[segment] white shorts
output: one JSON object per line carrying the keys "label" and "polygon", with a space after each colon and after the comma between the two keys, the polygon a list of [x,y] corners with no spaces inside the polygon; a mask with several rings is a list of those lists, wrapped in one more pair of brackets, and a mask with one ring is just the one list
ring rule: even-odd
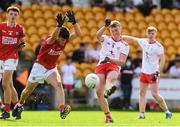
{"label": "white shorts", "polygon": [[10,59],[3,61],[4,60],[0,60],[0,73],[4,73],[4,70],[14,70],[12,71],[16,70],[16,68],[18,64],[18,60],[16,59]]}
{"label": "white shorts", "polygon": [[51,74],[55,72],[59,78],[60,76],[56,67],[52,69],[49,70],[45,68],[45,67],[40,64],[36,63],[34,63],[33,67],[29,76],[28,81],[32,83],[37,83],[35,82],[40,83],[44,83],[44,79],[45,81]]}

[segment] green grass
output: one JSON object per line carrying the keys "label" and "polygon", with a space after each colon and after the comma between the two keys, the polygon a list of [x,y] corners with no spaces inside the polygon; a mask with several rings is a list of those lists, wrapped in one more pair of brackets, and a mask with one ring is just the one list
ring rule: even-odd
{"label": "green grass", "polygon": [[107,127],[120,126],[135,126],[139,127],[148,126],[180,126],[180,113],[173,113],[173,115],[172,119],[168,120],[165,119],[164,113],[160,112],[147,112],[146,115],[146,119],[144,120],[135,119],[138,114],[137,112],[128,112],[116,111],[112,111],[112,115],[114,119],[114,121],[116,122],[107,124],[103,122],[105,120],[103,112],[99,111],[72,111],[69,115],[65,120],[60,119],[59,114],[59,112],[55,111],[24,111],[22,115],[23,118],[20,120],[15,120],[15,119],[11,117],[10,119],[6,120],[0,120],[0,127],[5,126],[3,127],[16,126],[64,126],[73,127],[82,126],[86,127],[95,126]]}

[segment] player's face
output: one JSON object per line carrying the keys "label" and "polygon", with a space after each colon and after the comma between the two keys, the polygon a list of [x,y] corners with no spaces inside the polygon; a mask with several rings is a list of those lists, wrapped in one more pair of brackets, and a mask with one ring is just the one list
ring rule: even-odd
{"label": "player's face", "polygon": [[121,29],[118,25],[118,27],[114,27],[110,28],[110,32],[112,37],[115,38],[119,37],[121,34]]}
{"label": "player's face", "polygon": [[147,33],[147,37],[151,39],[155,39],[156,35],[156,31],[148,31]]}
{"label": "player's face", "polygon": [[19,16],[19,13],[15,11],[10,10],[7,14],[7,17],[8,21],[13,22],[15,22]]}

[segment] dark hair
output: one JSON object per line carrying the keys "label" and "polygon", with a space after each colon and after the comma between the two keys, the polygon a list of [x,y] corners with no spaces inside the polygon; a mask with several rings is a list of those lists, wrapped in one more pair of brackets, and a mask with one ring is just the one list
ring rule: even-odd
{"label": "dark hair", "polygon": [[69,31],[66,27],[62,27],[60,28],[59,37],[61,37],[65,39],[69,39],[70,35]]}
{"label": "dark hair", "polygon": [[72,57],[68,56],[67,55],[66,60],[72,60]]}
{"label": "dark hair", "polygon": [[80,43],[80,47],[85,47],[87,45],[84,43]]}
{"label": "dark hair", "polygon": [[12,7],[8,7],[7,10],[7,12],[11,11],[18,12],[19,15],[20,11],[19,8],[11,6]]}

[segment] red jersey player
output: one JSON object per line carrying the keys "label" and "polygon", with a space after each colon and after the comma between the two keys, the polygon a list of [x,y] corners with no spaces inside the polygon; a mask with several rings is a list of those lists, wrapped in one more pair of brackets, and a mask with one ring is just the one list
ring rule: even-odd
{"label": "red jersey player", "polygon": [[[113,120],[110,114],[110,113],[107,100],[108,97],[115,92],[116,88],[114,85],[114,81],[117,80],[120,70],[120,68],[125,62],[127,58],[129,52],[129,48],[128,44],[124,41],[122,40],[121,35],[122,27],[119,21],[115,21],[117,20],[111,22],[109,19],[106,19],[105,22],[105,26],[104,26],[98,31],[97,32],[97,39],[101,42],[102,48],[100,52],[100,59],[98,64],[95,70],[95,72],[98,76],[100,80],[100,84],[97,87],[97,93],[98,101],[101,107],[101,108],[104,112],[106,117],[106,123],[113,122]],[[106,31],[104,30],[110,30],[110,32],[111,36],[104,35],[102,34]],[[106,91],[104,90],[107,89]],[[104,93],[105,91],[105,95]]]}
{"label": "red jersey player", "polygon": [[149,86],[150,86],[151,91],[152,95],[161,108],[166,112],[166,119],[171,119],[172,115],[169,111],[165,101],[158,91],[159,85],[159,78],[160,80],[159,73],[163,70],[163,66],[165,62],[164,55],[164,49],[162,45],[156,40],[157,30],[155,27],[148,27],[146,31],[147,38],[137,38],[129,36],[123,36],[123,40],[124,39],[130,42],[132,42],[133,41],[138,43],[142,49],[143,53],[142,66],[140,77],[140,93],[139,106],[140,114],[138,117],[138,119],[145,119],[145,115],[146,99],[146,93]]}
{"label": "red jersey player", "polygon": [[23,107],[22,106],[25,101],[32,92],[35,89],[39,82],[41,82],[45,80],[54,87],[58,96],[59,105],[60,113],[60,118],[65,119],[68,114],[69,114],[71,109],[69,105],[65,105],[65,98],[61,78],[56,67],[56,64],[59,56],[63,51],[67,42],[71,41],[77,37],[81,35],[81,32],[79,24],[77,23],[73,12],[69,10],[66,14],[66,15],[71,23],[72,23],[75,30],[71,35],[66,27],[62,26],[64,23],[65,19],[66,18],[61,15],[63,14],[58,14],[56,18],[58,25],[54,31],[51,36],[47,36],[45,40],[42,44],[36,61],[34,64],[27,82],[26,88],[23,91],[21,95],[20,101],[14,108],[14,114],[20,118],[21,118],[21,112],[23,111]]}
{"label": "red jersey player", "polygon": [[14,70],[16,70],[16,69],[18,62],[18,47],[25,44],[24,41],[25,43],[23,28],[21,25],[16,24],[16,21],[19,16],[20,11],[19,10],[17,7],[9,7],[7,10],[7,22],[0,23],[0,75],[2,75],[2,84],[4,91],[4,99],[5,109],[0,117],[0,119],[5,119],[10,117],[10,112],[9,114],[11,101],[15,104],[14,105],[18,102],[18,96],[13,84],[12,78]]}

